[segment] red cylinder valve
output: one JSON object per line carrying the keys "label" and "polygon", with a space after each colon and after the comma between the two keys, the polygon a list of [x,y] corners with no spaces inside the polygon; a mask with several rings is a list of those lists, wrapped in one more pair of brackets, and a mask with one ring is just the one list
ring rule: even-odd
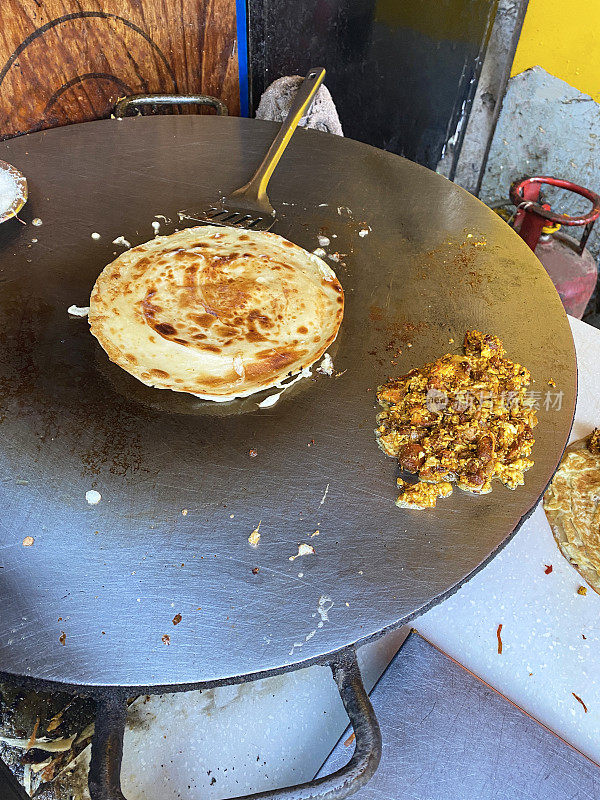
{"label": "red cylinder valve", "polygon": [[[566,180],[547,176],[534,176],[513,183],[510,188],[510,199],[517,208],[517,212],[514,223],[514,227],[532,250],[536,248],[538,241],[546,222],[568,226],[585,226],[590,228],[584,234],[585,239],[583,243],[582,251],[594,223],[600,214],[600,196],[588,189]],[[558,214],[552,211],[548,203],[540,204],[538,201],[542,185],[551,185],[581,195],[592,202],[592,208],[587,214],[580,216],[571,216]]]}
{"label": "red cylinder valve", "polygon": [[[600,215],[600,196],[588,189],[566,180],[547,176],[534,176],[515,182],[510,189],[510,199],[517,208],[512,224],[514,228],[539,258],[552,280],[568,313],[581,318],[596,286],[597,278],[597,266],[595,258],[585,247],[595,221]],[[543,185],[554,186],[580,195],[592,202],[592,208],[585,215],[573,216],[555,213],[548,203],[540,202],[540,190]],[[561,226],[585,226],[580,242],[565,234],[557,232]]]}

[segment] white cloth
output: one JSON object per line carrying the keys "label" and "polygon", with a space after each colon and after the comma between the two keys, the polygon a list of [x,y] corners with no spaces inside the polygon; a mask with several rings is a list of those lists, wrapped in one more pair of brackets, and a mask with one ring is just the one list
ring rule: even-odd
{"label": "white cloth", "polygon": [[[261,98],[255,118],[279,122],[283,122],[288,113],[296,93],[303,80],[302,76],[285,76],[276,80],[266,89]],[[337,111],[330,92],[325,86],[321,85],[307,114],[300,121],[300,126],[319,130],[342,136],[343,132]]]}

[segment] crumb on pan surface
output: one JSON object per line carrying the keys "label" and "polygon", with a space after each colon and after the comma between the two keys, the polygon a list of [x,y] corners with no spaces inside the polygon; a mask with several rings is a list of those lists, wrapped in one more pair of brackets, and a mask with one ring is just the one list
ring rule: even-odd
{"label": "crumb on pan surface", "polygon": [[434,508],[438,497],[451,495],[453,481],[462,490],[476,494],[491,492],[494,477],[513,490],[524,483],[524,474],[534,463],[529,457],[534,441],[532,430],[538,422],[527,393],[532,378],[525,367],[507,358],[501,340],[472,329],[464,336],[465,355],[448,354],[379,387],[376,395],[384,410],[379,414],[376,432],[379,445],[387,455],[397,458],[402,469],[419,477],[416,485],[399,480],[401,492],[396,505],[407,508]]}

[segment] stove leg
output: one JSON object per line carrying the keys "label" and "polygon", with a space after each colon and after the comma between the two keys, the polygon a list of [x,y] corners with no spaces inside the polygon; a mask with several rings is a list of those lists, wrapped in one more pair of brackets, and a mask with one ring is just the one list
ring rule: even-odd
{"label": "stove leg", "polygon": [[296,786],[266,791],[231,799],[234,800],[342,800],[353,794],[370,780],[378,767],[381,755],[381,736],[378,723],[367,693],[363,684],[354,649],[349,648],[341,652],[335,661],[331,663],[332,672],[355,734],[355,751],[348,763],[343,767],[333,773]]}
{"label": "stove leg", "polygon": [[[370,780],[377,768],[381,757],[381,735],[376,717],[363,683],[354,648],[348,648],[340,653],[330,665],[343,703],[353,728],[355,737],[355,750],[348,763],[334,773],[314,779],[303,784],[246,795],[231,800],[342,800],[353,794]],[[91,763],[88,780],[91,800],[126,800],[120,787],[120,777],[126,716],[126,696],[117,690],[107,690],[96,698],[97,708],[95,731],[92,743]]]}
{"label": "stove leg", "polygon": [[108,692],[96,699],[96,712],[95,731],[92,741],[91,761],[88,779],[88,783],[91,800],[125,800],[120,784],[120,776],[127,708],[126,699],[121,693],[114,693]]}

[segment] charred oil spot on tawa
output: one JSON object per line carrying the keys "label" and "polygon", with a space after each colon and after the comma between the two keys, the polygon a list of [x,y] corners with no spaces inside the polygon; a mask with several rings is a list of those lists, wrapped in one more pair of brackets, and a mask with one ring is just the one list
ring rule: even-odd
{"label": "charred oil spot on tawa", "polygon": [[[425,253],[422,259],[423,267],[420,277],[425,281],[431,273],[432,269],[437,269],[441,260],[446,271],[453,281],[468,285],[472,289],[477,291],[479,299],[483,300],[488,305],[492,305],[492,300],[481,287],[485,280],[489,281],[489,275],[481,272],[477,269],[481,264],[481,256],[483,251],[492,249],[482,237],[469,234],[464,238],[454,238]],[[450,290],[448,294],[452,295],[454,291]]]}
{"label": "charred oil spot on tawa", "polygon": [[404,347],[411,347],[417,337],[425,332],[428,328],[428,324],[422,320],[415,322],[403,316],[395,319],[386,318],[386,312],[380,307],[374,305],[369,308],[369,318],[373,324],[373,329],[384,336],[379,337],[379,349],[370,350],[369,355],[375,357],[379,366],[389,365],[396,366],[396,360],[402,353]]}
{"label": "charred oil spot on tawa", "polygon": [[51,443],[51,452],[64,452],[67,459],[72,455],[69,468],[81,467],[82,476],[99,475],[105,469],[113,474],[126,475],[144,470],[140,441],[140,421],[130,411],[128,402],[112,396],[109,404],[106,400],[106,388],[90,366],[94,352],[106,358],[83,327],[70,333],[69,347],[60,347],[56,344],[66,336],[64,314],[46,302],[17,290],[10,294],[6,286],[0,298],[0,311],[3,321],[0,331],[0,421],[5,420],[4,436],[8,442],[13,434],[12,422],[16,417],[27,423],[29,430],[28,437],[19,436],[18,447],[6,448],[17,471],[24,456],[36,461]]}
{"label": "charred oil spot on tawa", "polygon": [[38,451],[47,439],[58,433],[58,427],[54,417],[51,413],[51,400],[39,387],[41,366],[36,350],[41,347],[44,334],[51,320],[52,310],[51,306],[38,300],[17,295],[13,298],[4,295],[1,312],[3,321],[0,331],[0,421],[4,421],[10,413],[21,415],[28,412],[32,406],[40,405],[43,412],[35,428],[35,435],[32,440]]}

